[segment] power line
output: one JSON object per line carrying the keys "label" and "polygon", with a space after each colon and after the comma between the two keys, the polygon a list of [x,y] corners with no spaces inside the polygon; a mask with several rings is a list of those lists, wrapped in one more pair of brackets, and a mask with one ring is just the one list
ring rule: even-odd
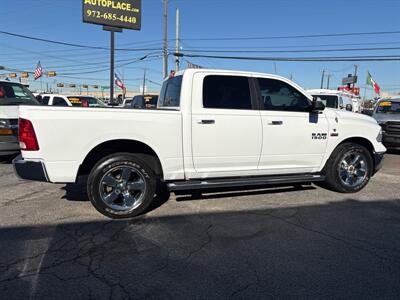
{"label": "power line", "polygon": [[400,61],[400,55],[396,55],[388,56],[390,55],[380,56],[356,56],[334,57],[255,57],[233,56],[222,56],[210,55],[192,54],[176,53],[173,55],[182,57],[203,58],[223,59],[238,60],[244,60],[267,61],[277,61],[310,62],[343,62],[347,61],[351,62],[362,61]]}
{"label": "power line", "polygon": [[[338,52],[361,51],[374,51],[395,50],[399,50],[400,47],[375,47],[373,48],[355,48],[333,49],[322,49],[300,50],[219,50],[203,49],[205,50],[187,48],[186,50],[192,52],[197,52],[204,53],[202,52],[215,53],[304,53],[327,52]],[[174,52],[171,49],[170,52]]]}
{"label": "power line", "polygon": [[324,34],[304,35],[298,35],[280,36],[258,37],[234,37],[228,38],[230,37],[198,38],[185,38],[182,40],[195,41],[216,41],[221,40],[225,41],[246,40],[261,40],[282,39],[286,39],[309,38],[328,37],[349,36],[372,35],[380,35],[399,34],[400,31],[381,31],[379,32],[363,32],[341,33]]}
{"label": "power line", "polygon": [[[186,47],[186,49],[196,48],[197,49],[273,49],[302,48],[325,47],[355,46],[376,45],[400,44],[400,41],[389,41],[385,42],[376,42],[354,43],[346,43],[324,44],[317,44],[297,45],[299,44],[293,45],[289,45],[267,46],[206,46],[208,47],[201,46],[191,47]],[[182,44],[186,44],[184,40],[180,40]]]}
{"label": "power line", "polygon": [[[110,48],[106,47],[94,46],[78,44],[71,43],[65,42],[57,41],[46,39],[29,36],[13,33],[4,31],[0,31],[0,35],[1,34],[22,38],[32,40],[49,43],[55,44],[80,48],[92,49],[103,50],[110,50]],[[114,50],[119,51],[146,51],[161,50],[161,48],[117,48]]]}

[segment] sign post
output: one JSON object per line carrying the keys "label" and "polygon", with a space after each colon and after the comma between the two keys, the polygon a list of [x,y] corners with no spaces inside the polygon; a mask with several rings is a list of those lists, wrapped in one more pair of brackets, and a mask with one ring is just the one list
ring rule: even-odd
{"label": "sign post", "polygon": [[122,32],[122,29],[141,30],[141,0],[83,0],[83,22],[94,24],[103,25],[103,30],[110,31],[110,100],[111,104],[114,104],[114,71],[115,37],[115,32]]}

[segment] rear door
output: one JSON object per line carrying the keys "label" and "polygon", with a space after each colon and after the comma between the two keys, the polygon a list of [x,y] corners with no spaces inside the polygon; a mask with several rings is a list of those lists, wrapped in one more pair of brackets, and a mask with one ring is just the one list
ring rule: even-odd
{"label": "rear door", "polygon": [[262,125],[259,111],[255,109],[252,85],[253,80],[249,77],[232,75],[217,75],[198,72],[194,76],[192,98],[192,151],[194,168],[199,176],[215,177],[249,175],[256,174],[262,145]]}

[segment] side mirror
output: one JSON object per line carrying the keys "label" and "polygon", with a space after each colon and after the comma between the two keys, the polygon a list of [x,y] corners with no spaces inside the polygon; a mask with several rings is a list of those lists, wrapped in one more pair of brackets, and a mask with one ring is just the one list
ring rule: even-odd
{"label": "side mirror", "polygon": [[325,109],[325,105],[324,104],[319,97],[313,97],[313,99],[311,109],[312,112],[316,112],[323,111]]}
{"label": "side mirror", "polygon": [[347,104],[346,106],[346,110],[349,111],[353,111],[353,107],[352,104]]}

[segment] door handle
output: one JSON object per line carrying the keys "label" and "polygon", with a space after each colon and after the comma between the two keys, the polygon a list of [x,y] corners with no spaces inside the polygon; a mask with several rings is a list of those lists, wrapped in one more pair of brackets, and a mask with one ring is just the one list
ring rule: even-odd
{"label": "door handle", "polygon": [[199,119],[198,124],[215,124],[215,120],[207,119],[209,120],[200,120]]}
{"label": "door handle", "polygon": [[283,125],[283,121],[273,121],[268,124],[269,125]]}

